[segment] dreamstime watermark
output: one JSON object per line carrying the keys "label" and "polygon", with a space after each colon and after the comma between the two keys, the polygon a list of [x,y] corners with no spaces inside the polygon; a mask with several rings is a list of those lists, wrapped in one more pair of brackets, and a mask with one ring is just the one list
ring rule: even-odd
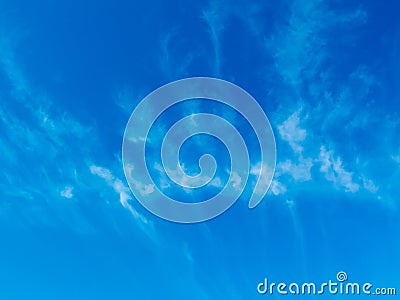
{"label": "dreamstime watermark", "polygon": [[261,161],[257,170],[257,181],[254,187],[248,205],[250,209],[258,205],[266,194],[271,184],[275,169],[276,155],[276,148],[274,135],[268,119],[258,102],[247,92],[233,83],[218,79],[205,77],[194,77],[176,81],[163,86],[154,91],[144,98],[136,107],[131,115],[126,127],[123,139],[122,158],[125,175],[130,188],[135,197],[147,210],[164,219],[182,223],[193,223],[208,220],[221,214],[234,204],[244,190],[250,174],[250,162],[249,155],[245,140],[237,129],[228,121],[222,117],[214,114],[202,113],[192,114],[177,121],[168,131],[163,140],[161,147],[162,168],[171,181],[183,188],[194,189],[205,186],[214,178],[217,164],[216,160],[211,154],[204,154],[199,159],[200,174],[193,176],[187,175],[179,160],[179,153],[182,145],[191,137],[198,134],[207,134],[219,139],[229,151],[231,165],[227,182],[218,194],[205,201],[194,203],[186,203],[178,201],[163,193],[163,189],[157,185],[150,174],[146,161],[146,145],[149,133],[156,120],[169,108],[176,104],[195,99],[206,99],[228,106],[245,118],[257,137],[260,149]]}
{"label": "dreamstime watermark", "polygon": [[269,282],[267,278],[265,279],[257,285],[257,292],[262,295],[272,295],[276,294],[283,295],[321,295],[325,294],[338,295],[389,295],[393,296],[396,295],[396,288],[391,287],[389,288],[375,287],[369,282],[362,283],[352,282],[348,282],[348,275],[342,271],[337,273],[336,280],[331,280],[318,284],[311,282],[296,283],[274,282]]}

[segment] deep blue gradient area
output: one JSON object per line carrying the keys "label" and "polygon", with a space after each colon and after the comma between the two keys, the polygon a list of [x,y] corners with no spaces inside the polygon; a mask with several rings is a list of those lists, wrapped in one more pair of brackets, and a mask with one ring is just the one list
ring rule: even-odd
{"label": "deep blue gradient area", "polygon": [[[185,299],[198,300],[282,298],[309,298],[305,296],[259,295],[256,286],[266,278],[272,282],[324,282],[335,279],[338,271],[345,271],[351,282],[371,282],[374,287],[394,287],[400,295],[400,59],[400,4],[396,1],[327,1],[323,0],[239,1],[216,0],[204,1],[47,1],[1,0],[0,5],[0,299],[77,299]],[[160,169],[160,144],[169,126],[182,117],[201,112],[215,113],[234,124],[243,136],[251,156],[250,180],[244,193],[230,209],[217,218],[204,223],[185,225],[164,221],[143,208],[128,189],[121,161],[122,136],[130,115],[135,107],[148,93],[171,81],[193,76],[209,76],[231,81],[248,91],[260,104],[271,122],[277,143],[277,167],[269,193],[257,208],[248,210],[248,201],[260,163],[260,148],[248,123],[231,109],[198,99],[173,107],[160,117],[150,132],[151,142],[146,160],[156,181],[165,180],[165,174]],[[213,154],[218,163],[219,184],[192,192],[164,182],[160,187],[167,194],[187,202],[201,201],[217,193],[226,181],[230,160],[225,147],[211,137],[197,136],[184,143],[179,159],[191,175],[199,173],[198,159],[203,153]],[[334,296],[326,293],[315,298],[330,299]]]}

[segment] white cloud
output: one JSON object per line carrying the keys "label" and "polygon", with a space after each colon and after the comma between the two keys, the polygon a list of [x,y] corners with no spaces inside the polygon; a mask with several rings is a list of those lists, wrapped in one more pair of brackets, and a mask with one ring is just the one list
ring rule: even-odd
{"label": "white cloud", "polygon": [[143,143],[147,141],[150,142],[150,139],[145,137],[129,137],[128,140],[134,143]]}
{"label": "white cloud", "polygon": [[119,193],[120,201],[121,205],[125,208],[129,210],[135,218],[145,224],[149,224],[149,221],[145,217],[140,214],[129,204],[128,200],[132,199],[129,188],[118,178],[115,178],[111,171],[105,168],[91,164],[90,169],[91,173],[105,180],[109,186],[111,186],[118,195]]}
{"label": "white cloud", "polygon": [[276,179],[274,179],[271,184],[270,189],[271,192],[275,195],[285,194],[287,190],[286,186],[282,183]]}
{"label": "white cloud", "polygon": [[241,185],[242,180],[238,173],[233,171],[231,174],[232,187],[236,189],[239,189],[240,187],[240,183]]}
{"label": "white cloud", "polygon": [[297,181],[302,182],[308,181],[312,179],[311,170],[313,166],[313,160],[310,158],[306,158],[300,157],[298,162],[296,163],[290,160],[287,160],[278,164],[276,173],[277,175],[278,176],[286,174],[290,175],[293,179]]}
{"label": "white cloud", "polygon": [[[250,174],[252,175],[259,176],[263,178],[264,178],[273,171],[268,165],[264,163],[261,165],[261,163],[262,162],[259,162],[254,165],[251,166],[250,170]],[[262,166],[262,170],[261,167],[261,166]]]}
{"label": "white cloud", "polygon": [[287,199],[286,202],[287,205],[290,210],[292,210],[294,208],[295,204],[294,200],[292,199]]}
{"label": "white cloud", "polygon": [[278,163],[276,169],[276,177],[279,177],[283,175],[288,175],[292,177],[295,181],[302,182],[308,181],[312,179],[311,170],[315,161],[311,158],[304,158],[302,154],[304,149],[303,148],[303,143],[306,139],[307,135],[306,129],[300,127],[300,116],[302,109],[301,107],[287,118],[282,124],[278,126],[278,131],[280,136],[284,141],[288,142],[291,148],[295,154],[295,160],[289,159],[285,161]]}
{"label": "white cloud", "polygon": [[307,133],[305,129],[300,128],[300,109],[294,113],[285,121],[277,128],[282,139],[288,142],[294,152],[299,153],[303,151],[302,142],[306,139]]}
{"label": "white cloud", "polygon": [[333,182],[335,186],[340,187],[345,189],[345,191],[354,193],[358,191],[360,186],[357,183],[353,182],[353,174],[350,172],[345,170],[342,164],[342,161],[340,157],[335,157],[332,151],[327,151],[324,146],[321,146],[320,151],[319,160],[321,164],[320,170],[325,176],[326,180]]}
{"label": "white cloud", "polygon": [[104,179],[109,183],[111,184],[114,178],[114,177],[110,171],[108,169],[93,165],[89,167],[92,174],[96,175]]}
{"label": "white cloud", "polygon": [[217,188],[222,188],[223,186],[223,184],[220,178],[216,176],[211,180],[210,185]]}
{"label": "white cloud", "polygon": [[364,188],[372,193],[376,193],[378,191],[378,187],[375,184],[371,179],[363,178],[363,186]]}
{"label": "white cloud", "polygon": [[73,187],[71,186],[67,186],[60,192],[60,196],[65,197],[63,198],[71,199],[73,196]]}
{"label": "white cloud", "polygon": [[133,185],[134,189],[139,191],[141,195],[147,195],[153,193],[155,188],[153,184],[150,184],[146,185],[132,177],[131,172],[132,174],[133,166],[128,164],[129,165],[125,165],[125,172],[128,180],[131,185]]}

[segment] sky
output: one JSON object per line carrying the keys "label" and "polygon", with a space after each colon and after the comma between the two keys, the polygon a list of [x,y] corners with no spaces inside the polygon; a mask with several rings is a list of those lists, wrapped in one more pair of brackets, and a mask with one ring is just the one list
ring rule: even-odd
{"label": "sky", "polygon": [[[398,20],[399,4],[395,1],[292,0],[272,1],[233,1],[221,0],[199,1],[47,1],[0,0],[0,299],[222,299],[299,298],[303,296],[259,295],[256,286],[266,278],[278,282],[322,282],[335,278],[338,272],[345,271],[351,281],[370,282],[379,287],[395,287],[400,293],[400,217],[399,213],[400,145],[400,24]],[[212,220],[196,224],[180,224],[164,220],[147,211],[131,193],[123,171],[121,149],[124,130],[132,111],[144,97],[157,88],[172,81],[195,76],[213,77],[229,81],[243,88],[257,100],[268,117],[275,135],[277,154],[275,174],[268,194],[256,208],[248,209],[249,187],[229,210]],[[260,166],[260,154],[251,129],[236,112],[202,98],[170,109],[161,116],[150,133],[151,142],[146,160],[164,193],[183,201],[201,201],[221,188],[227,179],[228,153],[219,141],[206,136],[198,136],[183,146],[180,160],[188,174],[199,173],[198,156],[211,152],[218,162],[217,180],[204,191],[190,191],[165,183],[165,171],[160,169],[159,145],[171,124],[184,116],[200,112],[215,113],[234,124],[244,136],[252,157],[250,175]],[[329,294],[318,298],[333,298]]]}

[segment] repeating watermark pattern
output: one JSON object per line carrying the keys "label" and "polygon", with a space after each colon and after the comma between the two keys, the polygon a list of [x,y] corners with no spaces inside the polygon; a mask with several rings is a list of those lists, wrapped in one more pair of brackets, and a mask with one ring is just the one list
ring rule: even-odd
{"label": "repeating watermark pattern", "polygon": [[276,294],[281,295],[320,295],[324,294],[339,295],[388,295],[392,296],[396,295],[396,288],[391,287],[387,288],[383,287],[375,287],[369,282],[362,283],[352,282],[348,282],[348,275],[342,271],[337,273],[336,280],[331,280],[318,284],[311,282],[296,283],[294,282],[290,283],[280,282],[279,283],[273,282],[269,282],[267,278],[265,279],[257,285],[257,292],[262,295],[272,295]]}
{"label": "repeating watermark pattern", "polygon": [[257,171],[257,181],[252,192],[248,205],[251,209],[259,204],[268,191],[274,174],[276,158],[276,148],[274,135],[269,120],[258,102],[247,92],[233,83],[218,79],[205,77],[194,77],[176,81],[163,86],[152,92],[139,103],[131,115],[126,127],[123,139],[122,160],[125,174],[130,188],[135,197],[147,210],[164,219],[176,222],[185,223],[201,222],[216,217],[233,205],[243,192],[250,174],[250,162],[248,149],[245,140],[237,129],[231,123],[220,116],[207,113],[198,113],[182,118],[171,127],[163,139],[161,150],[162,167],[171,181],[183,188],[195,189],[209,185],[215,174],[217,165],[216,159],[211,154],[204,154],[199,159],[200,173],[194,176],[186,174],[179,161],[179,152],[182,145],[191,137],[198,134],[207,134],[219,139],[229,151],[231,165],[227,182],[218,194],[205,201],[194,203],[188,203],[177,201],[164,193],[162,189],[155,182],[150,174],[146,161],[146,144],[150,130],[159,116],[175,104],[196,99],[205,99],[229,106],[246,119],[257,137],[260,148],[261,162]]}

